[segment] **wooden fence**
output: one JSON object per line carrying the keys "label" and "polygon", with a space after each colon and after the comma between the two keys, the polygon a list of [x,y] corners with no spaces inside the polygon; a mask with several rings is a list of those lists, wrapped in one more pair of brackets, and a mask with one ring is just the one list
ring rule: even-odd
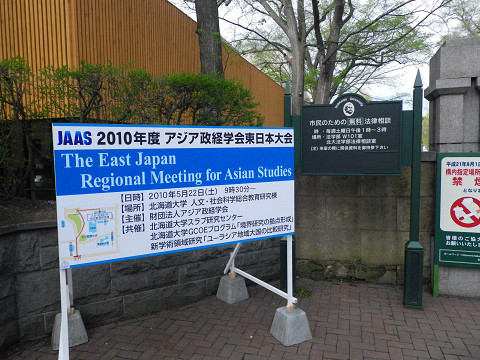
{"label": "wooden fence", "polygon": [[[199,73],[200,69],[198,41],[196,33],[196,23],[166,0],[0,0],[0,59],[11,58],[17,55],[25,59],[35,73],[48,66],[57,67],[63,65],[76,68],[82,60],[92,63],[120,65],[133,62],[135,67],[143,68],[153,74],[187,72]],[[245,87],[254,91],[256,101],[260,103],[258,109],[265,118],[264,126],[283,126],[283,89],[240,56],[224,46],[224,65],[227,78],[241,78]]]}

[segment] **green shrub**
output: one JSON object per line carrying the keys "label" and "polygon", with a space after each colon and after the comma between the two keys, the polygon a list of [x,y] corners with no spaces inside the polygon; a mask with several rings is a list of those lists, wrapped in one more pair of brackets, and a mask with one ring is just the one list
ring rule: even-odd
{"label": "green shrub", "polygon": [[[25,59],[17,57],[9,60],[0,60],[0,192],[12,195],[25,196],[25,184],[32,181],[34,151],[38,156],[39,152],[31,138],[34,130],[26,119],[62,119],[73,122],[102,121],[114,123],[217,126],[262,126],[264,119],[256,109],[258,105],[252,92],[244,87],[240,80],[228,80],[215,76],[187,73],[154,76],[142,69],[131,69],[132,64],[117,66],[81,62],[78,67],[72,68],[61,66],[57,68],[49,67],[40,71],[39,75],[35,77]],[[40,142],[50,143],[51,139],[44,139]],[[49,154],[40,154],[45,158]]]}

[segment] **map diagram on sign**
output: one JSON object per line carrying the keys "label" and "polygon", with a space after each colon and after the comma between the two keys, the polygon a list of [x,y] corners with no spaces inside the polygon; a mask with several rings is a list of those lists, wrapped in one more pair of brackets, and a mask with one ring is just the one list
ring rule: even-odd
{"label": "map diagram on sign", "polygon": [[[60,242],[60,246],[67,247],[69,256],[63,256],[60,260],[64,262],[78,261],[83,259],[117,253],[119,252],[118,233],[117,229],[118,219],[116,207],[104,208],[82,209],[75,208],[73,209],[64,209],[64,220],[61,221],[62,228],[70,228],[72,232],[71,240]],[[62,253],[67,254],[64,250]]]}
{"label": "map diagram on sign", "polygon": [[451,217],[454,222],[458,225],[465,228],[471,228],[480,225],[480,202],[477,198],[464,197],[457,200],[452,204],[450,212]]}

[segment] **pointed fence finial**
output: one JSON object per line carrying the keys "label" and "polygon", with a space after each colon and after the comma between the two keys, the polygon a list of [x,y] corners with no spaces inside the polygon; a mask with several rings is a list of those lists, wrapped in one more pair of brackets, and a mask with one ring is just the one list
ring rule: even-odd
{"label": "pointed fence finial", "polygon": [[418,68],[416,78],[415,80],[414,87],[421,87],[423,86],[421,78],[421,75],[419,70]]}

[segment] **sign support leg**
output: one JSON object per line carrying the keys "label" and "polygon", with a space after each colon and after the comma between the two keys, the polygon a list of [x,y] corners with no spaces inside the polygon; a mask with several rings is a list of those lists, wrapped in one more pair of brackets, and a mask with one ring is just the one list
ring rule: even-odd
{"label": "sign support leg", "polygon": [[290,346],[313,339],[312,338],[310,327],[305,312],[299,308],[295,308],[295,304],[296,300],[293,296],[293,236],[288,234],[287,239],[287,306],[278,308],[276,311],[271,327],[270,333],[285,346]]}
{"label": "sign support leg", "polygon": [[244,277],[281,296],[287,300],[287,306],[282,307],[277,309],[271,328],[270,333],[285,346],[291,346],[312,339],[310,327],[305,312],[294,305],[297,301],[293,294],[293,235],[287,235],[287,293],[278,289],[235,267],[234,261],[239,249],[241,243],[238,243],[232,253],[223,273],[225,274],[230,270],[230,274],[239,274],[239,277],[225,275],[221,279],[217,294],[218,298],[230,304],[244,300],[248,298],[248,293],[246,289]]}
{"label": "sign support leg", "polygon": [[235,275],[235,271],[234,273],[235,265],[234,267],[235,262],[235,258],[238,253],[239,250],[242,243],[237,243],[235,247],[233,252],[230,253],[230,258],[226,265],[225,269],[224,270],[224,274],[226,274],[228,270],[229,272],[230,270],[230,277],[234,277]]}
{"label": "sign support leg", "polygon": [[224,276],[220,279],[220,283],[217,292],[216,296],[221,300],[227,303],[231,304],[239,302],[248,299],[249,297],[244,278],[240,276],[236,276],[235,259],[236,255],[237,255],[241,245],[241,243],[237,243],[235,247],[233,252],[230,253],[230,258],[224,270],[225,275],[229,270],[229,274]]}
{"label": "sign support leg", "polygon": [[288,296],[287,303],[287,307],[289,311],[293,311],[295,302],[293,294],[293,236],[288,234],[287,239],[287,290]]}
{"label": "sign support leg", "polygon": [[79,310],[74,310],[73,305],[73,291],[72,270],[68,268],[66,269],[60,269],[60,284],[61,306],[61,312],[56,315],[52,332],[52,346],[53,350],[59,350],[59,360],[68,360],[69,347],[79,345],[88,342],[88,336]]}
{"label": "sign support leg", "polygon": [[60,270],[60,283],[61,305],[61,323],[60,330],[59,349],[58,360],[69,360],[69,347],[68,324],[68,314],[70,307],[69,295],[69,291],[67,281],[67,270]]}
{"label": "sign support leg", "polygon": [[69,314],[74,311],[72,309],[74,305],[73,299],[73,280],[71,267],[66,270],[67,276],[68,291],[69,299]]}

